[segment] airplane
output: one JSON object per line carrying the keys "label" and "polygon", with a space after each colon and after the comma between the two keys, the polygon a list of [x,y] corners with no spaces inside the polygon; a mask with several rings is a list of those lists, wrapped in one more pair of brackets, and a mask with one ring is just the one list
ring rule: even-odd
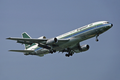
{"label": "airplane", "polygon": [[68,52],[64,55],[67,57],[71,56],[75,53],[78,53],[86,51],[89,49],[89,45],[87,44],[81,46],[80,43],[81,42],[90,38],[95,37],[96,37],[96,41],[98,41],[98,36],[109,29],[113,26],[113,24],[108,22],[109,21],[97,21],[99,22],[95,22],[84,26],[71,31],[56,37],[47,39],[45,36],[42,36],[38,38],[32,38],[25,32],[22,33],[22,37],[24,38],[19,38],[13,37],[5,38],[11,40],[16,40],[18,44],[19,43],[24,44],[25,46],[25,50],[10,50],[8,51],[19,52],[23,52],[25,56],[26,55],[36,55],[41,57],[45,55],[46,54],[58,52]]}

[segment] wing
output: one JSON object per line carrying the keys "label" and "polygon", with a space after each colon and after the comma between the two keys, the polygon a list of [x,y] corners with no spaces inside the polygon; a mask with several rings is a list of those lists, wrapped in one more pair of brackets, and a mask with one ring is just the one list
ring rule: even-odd
{"label": "wing", "polygon": [[[16,40],[18,44],[19,43],[26,44],[39,43],[45,44],[48,40],[52,40],[50,39],[40,39],[28,38],[13,38],[9,37],[11,38],[5,38],[11,40]],[[58,42],[55,44],[60,44],[66,42],[70,41],[68,40],[70,39],[57,39]],[[41,45],[41,47],[42,47],[42,46]]]}
{"label": "wing", "polygon": [[[23,55],[30,55],[26,53],[30,53],[35,51],[33,50],[10,50],[8,51],[17,52],[21,52],[25,54]],[[42,57],[46,54],[40,54],[36,56]]]}
{"label": "wing", "polygon": [[15,40],[19,43],[26,44],[39,43],[43,43],[47,41],[49,39],[40,39],[28,38],[10,38],[12,37],[6,39]]}
{"label": "wing", "polygon": [[22,53],[30,52],[34,52],[34,50],[10,50],[8,51],[19,52],[24,52]]}

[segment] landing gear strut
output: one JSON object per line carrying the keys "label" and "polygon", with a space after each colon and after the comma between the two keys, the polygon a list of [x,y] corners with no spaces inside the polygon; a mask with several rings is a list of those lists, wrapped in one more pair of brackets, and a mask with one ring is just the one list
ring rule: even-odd
{"label": "landing gear strut", "polygon": [[96,41],[98,42],[99,41],[98,38],[99,35],[96,35]]}

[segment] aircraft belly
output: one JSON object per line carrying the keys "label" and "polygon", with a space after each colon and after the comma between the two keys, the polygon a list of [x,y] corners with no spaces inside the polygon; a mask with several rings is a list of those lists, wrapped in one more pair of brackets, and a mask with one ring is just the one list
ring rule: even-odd
{"label": "aircraft belly", "polygon": [[85,40],[93,37],[97,35],[95,34],[97,34],[95,29],[93,30],[91,30],[84,33],[82,33],[73,37],[68,38],[70,39],[70,41],[60,45],[59,46],[54,48],[54,49],[58,51],[61,50],[65,49],[66,48],[72,48],[73,47],[78,43]]}
{"label": "aircraft belly", "polygon": [[45,54],[49,53],[49,50],[47,49],[41,48],[43,49],[41,49],[37,51],[36,50],[36,54]]}
{"label": "aircraft belly", "polygon": [[71,38],[70,41],[60,45],[59,46],[54,48],[54,49],[58,51],[62,50],[66,48],[70,48],[76,45],[76,43],[80,43],[79,42],[77,38]]}
{"label": "aircraft belly", "polygon": [[75,38],[79,38],[79,40],[80,42],[93,37],[96,36],[96,30],[92,30],[81,34],[77,36],[75,36]]}

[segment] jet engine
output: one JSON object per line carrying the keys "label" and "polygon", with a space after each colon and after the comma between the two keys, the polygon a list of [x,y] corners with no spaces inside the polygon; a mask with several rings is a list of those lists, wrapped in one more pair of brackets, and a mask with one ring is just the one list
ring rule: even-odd
{"label": "jet engine", "polygon": [[42,36],[37,39],[46,39],[46,37],[44,36]]}
{"label": "jet engine", "polygon": [[81,46],[79,45],[74,48],[73,49],[75,53],[84,52],[82,51],[87,51],[89,49],[89,45],[86,44]]}
{"label": "jet engine", "polygon": [[48,39],[46,43],[47,44],[49,45],[54,44],[58,42],[57,38],[50,38],[52,39]]}
{"label": "jet engine", "polygon": [[80,45],[82,52],[84,51],[87,51],[89,49],[89,45],[86,44],[81,46]]}

